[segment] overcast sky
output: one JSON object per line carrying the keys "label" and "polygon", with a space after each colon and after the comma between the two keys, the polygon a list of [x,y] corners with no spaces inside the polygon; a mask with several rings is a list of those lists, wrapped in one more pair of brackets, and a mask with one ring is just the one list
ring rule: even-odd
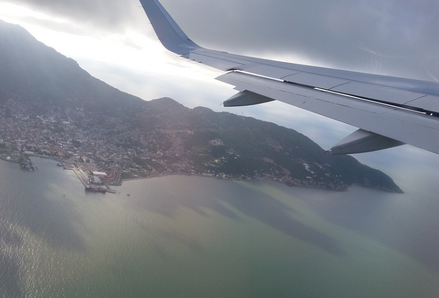
{"label": "overcast sky", "polygon": [[[201,46],[241,54],[299,63],[435,81],[439,81],[439,1],[435,0],[264,0],[160,0],[163,5],[192,39]],[[82,67],[96,77],[122,90],[141,97],[146,100],[167,96],[171,97],[189,107],[203,105],[220,112],[224,108],[217,106],[235,93],[231,86],[213,80],[222,72],[187,61],[165,50],[158,41],[138,0],[0,0],[0,19],[20,25],[29,31],[38,39],[59,52],[78,61]],[[297,130],[310,137],[326,150],[355,129],[349,126],[279,103],[270,103],[262,106],[227,110],[240,114],[274,122]],[[407,179],[407,168],[414,172],[414,165],[423,164],[418,170],[431,169],[436,181],[439,176],[436,172],[439,161],[438,156],[409,146],[361,155],[355,157],[402,179]],[[412,179],[426,180],[418,175]]]}

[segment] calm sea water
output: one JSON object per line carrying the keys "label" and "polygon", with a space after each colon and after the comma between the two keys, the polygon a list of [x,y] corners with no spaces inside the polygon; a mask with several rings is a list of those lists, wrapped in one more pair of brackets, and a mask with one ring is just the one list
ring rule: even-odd
{"label": "calm sea water", "polygon": [[124,182],[115,195],[86,193],[73,172],[59,169],[52,160],[35,159],[35,164],[41,169],[35,173],[20,172],[15,164],[0,161],[0,296],[7,297],[289,297],[437,297],[439,292],[439,201],[434,193],[408,189],[405,195],[389,194],[355,187],[344,193],[292,188],[272,183],[253,183],[225,181],[207,178],[178,176]]}

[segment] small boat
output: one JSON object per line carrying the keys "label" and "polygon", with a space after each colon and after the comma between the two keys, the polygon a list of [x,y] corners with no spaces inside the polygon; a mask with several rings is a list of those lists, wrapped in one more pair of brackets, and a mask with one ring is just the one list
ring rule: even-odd
{"label": "small boat", "polygon": [[106,188],[93,186],[87,186],[89,187],[85,187],[86,192],[87,191],[94,192],[106,193]]}

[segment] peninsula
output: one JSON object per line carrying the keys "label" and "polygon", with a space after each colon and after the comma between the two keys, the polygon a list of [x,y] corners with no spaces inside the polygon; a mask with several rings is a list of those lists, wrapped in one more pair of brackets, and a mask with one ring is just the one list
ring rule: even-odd
{"label": "peninsula", "polygon": [[293,130],[270,123],[229,113],[217,113],[202,107],[190,109],[169,98],[146,101],[120,91],[91,76],[74,61],[45,46],[20,27],[0,22],[0,86],[0,156],[5,159],[14,160],[23,154],[44,156],[56,159],[66,165],[83,166],[90,171],[99,171],[107,174],[102,177],[109,184],[116,184],[127,178],[153,177],[173,174],[198,175],[228,179],[276,181],[287,185],[327,189],[341,191],[354,184],[392,192],[402,192],[390,177],[379,171],[366,166],[349,156],[331,156],[307,137]]}

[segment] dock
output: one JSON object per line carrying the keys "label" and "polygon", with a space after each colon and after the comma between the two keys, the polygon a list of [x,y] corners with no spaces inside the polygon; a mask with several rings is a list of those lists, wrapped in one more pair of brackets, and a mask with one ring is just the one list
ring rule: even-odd
{"label": "dock", "polygon": [[116,192],[116,190],[111,189],[106,183],[105,186],[107,188],[106,192],[112,193],[115,194]]}
{"label": "dock", "polygon": [[105,193],[107,192],[115,194],[116,190],[111,189],[107,184],[103,184],[106,186],[104,187],[97,187],[93,185],[90,185],[87,174],[82,170],[77,168],[76,166],[72,166],[72,169],[77,176],[78,178],[84,186],[84,187],[86,191],[97,192]]}
{"label": "dock", "polygon": [[91,187],[90,186],[88,182],[88,176],[87,178],[85,177],[84,176],[79,169],[77,169],[74,165],[72,168],[75,173],[80,181],[81,181],[85,188]]}

